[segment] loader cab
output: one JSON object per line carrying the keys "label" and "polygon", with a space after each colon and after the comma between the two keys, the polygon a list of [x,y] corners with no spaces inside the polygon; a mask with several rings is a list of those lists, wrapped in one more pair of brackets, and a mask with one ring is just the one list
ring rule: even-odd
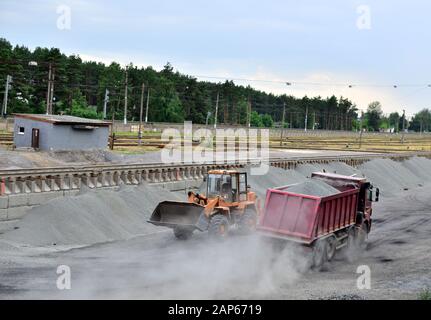
{"label": "loader cab", "polygon": [[214,198],[220,196],[224,201],[229,203],[247,200],[247,174],[234,171],[210,171],[206,177],[207,183],[207,198]]}

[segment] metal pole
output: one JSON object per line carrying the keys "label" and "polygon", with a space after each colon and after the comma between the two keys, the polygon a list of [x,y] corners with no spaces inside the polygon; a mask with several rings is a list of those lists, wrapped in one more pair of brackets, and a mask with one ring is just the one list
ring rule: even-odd
{"label": "metal pole", "polygon": [[404,138],[405,134],[405,110],[403,110],[403,116],[402,131],[402,139],[401,143],[404,144],[405,136]]}
{"label": "metal pole", "polygon": [[147,93],[146,109],[145,122],[146,124],[148,121],[148,111],[149,107],[150,93],[150,88],[148,88]]}
{"label": "metal pole", "polygon": [[51,81],[52,67],[52,63],[49,63],[48,83],[47,93],[46,106],[46,113],[48,116],[50,109],[50,105],[51,87]]}
{"label": "metal pole", "polygon": [[217,127],[217,120],[218,114],[219,98],[219,92],[217,92],[216,105],[215,114],[214,125],[214,129],[218,128]]}
{"label": "metal pole", "polygon": [[139,133],[138,131],[139,141],[139,145],[141,145],[142,141],[142,127],[143,115],[143,111],[144,95],[145,85],[143,82],[142,87],[141,95],[140,110],[139,127]]}
{"label": "metal pole", "polygon": [[306,106],[305,122],[305,124],[304,131],[307,132],[308,118],[308,106]]}
{"label": "metal pole", "polygon": [[315,129],[316,119],[316,115],[314,111],[313,113],[313,124],[312,128],[313,132]]}
{"label": "metal pole", "polygon": [[247,121],[247,127],[250,128],[251,124],[251,101],[250,98],[248,102]]}
{"label": "metal pole", "polygon": [[128,73],[127,68],[126,66],[125,83],[125,92],[124,109],[124,124],[127,124],[127,108],[128,90]]}
{"label": "metal pole", "polygon": [[284,101],[283,106],[282,123],[280,137],[280,146],[282,146],[283,137],[285,121],[285,109],[286,105]]}
{"label": "metal pole", "polygon": [[362,127],[364,114],[365,113],[361,112],[360,128],[360,134],[359,149],[363,148],[362,147],[362,137],[363,131]]}
{"label": "metal pole", "polygon": [[55,72],[55,68],[52,68],[51,79],[50,96],[50,103],[49,114],[53,114],[53,104],[54,86]]}
{"label": "metal pole", "polygon": [[109,100],[109,91],[106,87],[105,92],[104,104],[103,111],[103,119],[105,119],[107,115],[107,104]]}
{"label": "metal pole", "polygon": [[6,83],[4,96],[2,112],[2,115],[5,119],[7,114],[8,94],[10,83],[11,81],[12,83],[12,77],[9,75],[7,75],[6,79]]}

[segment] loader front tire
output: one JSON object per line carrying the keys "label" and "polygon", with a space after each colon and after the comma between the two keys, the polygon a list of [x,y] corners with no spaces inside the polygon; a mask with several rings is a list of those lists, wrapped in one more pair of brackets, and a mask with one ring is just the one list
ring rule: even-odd
{"label": "loader front tire", "polygon": [[257,213],[255,208],[253,207],[247,207],[244,212],[240,218],[238,227],[241,232],[246,234],[251,233],[256,230],[257,217]]}
{"label": "loader front tire", "polygon": [[173,230],[175,237],[180,240],[186,240],[190,238],[192,236],[193,230],[191,230],[187,228],[175,227]]}
{"label": "loader front tire", "polygon": [[221,214],[217,214],[212,216],[209,224],[208,233],[211,238],[216,239],[226,238],[228,234],[229,224],[227,217]]}

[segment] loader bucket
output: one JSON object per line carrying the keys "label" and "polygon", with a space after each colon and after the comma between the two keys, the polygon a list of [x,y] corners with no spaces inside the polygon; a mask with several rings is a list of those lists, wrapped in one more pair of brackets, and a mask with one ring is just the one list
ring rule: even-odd
{"label": "loader bucket", "polygon": [[198,204],[186,202],[164,201],[159,203],[153,212],[148,222],[158,226],[163,226],[172,228],[179,227],[189,227],[196,228],[198,223],[201,216],[204,211],[204,207]]}

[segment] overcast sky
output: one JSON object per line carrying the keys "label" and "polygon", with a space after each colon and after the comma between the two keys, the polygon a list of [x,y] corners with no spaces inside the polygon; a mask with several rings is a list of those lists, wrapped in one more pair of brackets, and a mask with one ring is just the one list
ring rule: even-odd
{"label": "overcast sky", "polygon": [[[270,92],[291,94],[296,96],[335,95],[349,97],[363,110],[373,100],[381,101],[385,112],[400,111],[405,108],[410,115],[426,107],[431,107],[431,58],[431,1],[373,0],[355,1],[351,0],[255,1],[215,1],[114,0],[72,1],[0,0],[0,35],[14,44],[26,45],[32,49],[38,46],[57,47],[67,54],[78,54],[85,60],[95,60],[105,62],[117,61],[123,64],[132,62],[136,65],[151,65],[158,70],[168,61],[181,72],[193,75],[284,81],[293,82],[292,87],[277,83],[249,82],[253,87]],[[240,85],[248,82],[235,81]]]}

